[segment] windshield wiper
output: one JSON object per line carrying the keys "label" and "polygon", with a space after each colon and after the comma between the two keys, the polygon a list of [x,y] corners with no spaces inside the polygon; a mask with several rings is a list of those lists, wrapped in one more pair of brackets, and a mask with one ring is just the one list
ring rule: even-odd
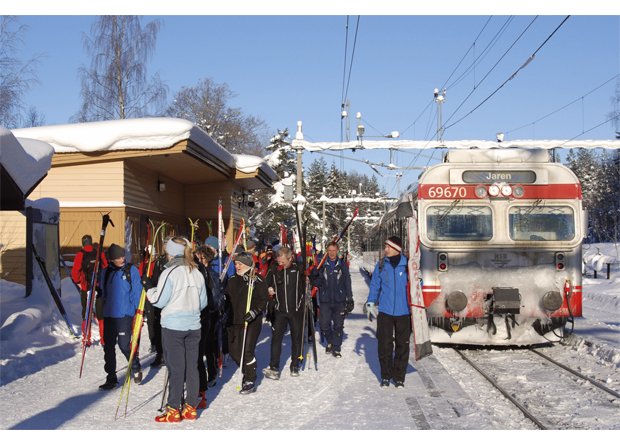
{"label": "windshield wiper", "polygon": [[441,222],[454,208],[461,200],[454,200],[453,202],[447,210],[438,218],[438,222]]}

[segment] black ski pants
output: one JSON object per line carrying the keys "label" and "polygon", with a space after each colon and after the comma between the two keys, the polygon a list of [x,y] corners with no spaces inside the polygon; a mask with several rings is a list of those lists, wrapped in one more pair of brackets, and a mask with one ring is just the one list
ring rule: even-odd
{"label": "black ski pants", "polygon": [[[210,312],[207,316],[201,319],[201,337],[199,345],[199,350],[198,365],[200,384],[200,392],[208,390],[208,381],[215,380],[218,371],[217,366],[218,342],[217,333],[215,330],[215,325],[217,322],[218,316],[217,312]],[[205,368],[205,359],[206,358],[207,365]]]}
{"label": "black ski pants", "polygon": [[[118,343],[119,348],[128,361],[129,360],[131,349],[131,341],[133,322],[133,317],[129,316],[121,318],[114,318],[108,317],[104,318],[104,369],[107,374],[107,380],[116,380],[116,344]],[[138,372],[141,368],[138,355],[138,350],[133,356],[132,369],[133,373]]]}
{"label": "black ski pants", "polygon": [[154,346],[157,354],[162,354],[163,352],[161,334],[161,309],[153,306],[149,301],[145,299],[145,305],[144,307],[146,315],[149,338],[151,346]]}
{"label": "black ski pants", "polygon": [[411,319],[408,314],[400,316],[393,316],[380,312],[377,318],[377,326],[378,354],[381,371],[381,379],[393,380],[395,382],[404,382],[409,359],[410,347],[411,325]]}
{"label": "black ski pants", "polygon": [[269,367],[280,370],[280,360],[282,348],[282,343],[287,327],[290,327],[291,337],[291,368],[299,368],[303,335],[302,331],[303,327],[304,311],[301,309],[294,312],[288,313],[276,311],[272,327],[271,358]]}
{"label": "black ski pants", "polygon": [[[262,326],[262,316],[260,315],[248,324],[245,336],[245,347],[243,351],[243,366],[242,371],[245,381],[250,382],[256,382],[257,376],[257,361],[255,355],[255,349]],[[244,337],[245,325],[234,325],[227,328],[228,332],[229,350],[230,355],[237,365],[240,366]]]}
{"label": "black ski pants", "polygon": [[167,404],[170,408],[178,409],[181,405],[184,387],[184,382],[187,390],[185,403],[194,407],[198,404],[199,385],[198,360],[198,354],[200,338],[200,329],[184,331],[180,331],[164,328],[162,328],[162,340],[165,362],[168,370],[169,384],[169,394]]}

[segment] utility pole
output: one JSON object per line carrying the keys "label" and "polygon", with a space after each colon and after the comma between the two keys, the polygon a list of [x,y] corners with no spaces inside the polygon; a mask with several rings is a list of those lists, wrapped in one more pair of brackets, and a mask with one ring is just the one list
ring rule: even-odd
{"label": "utility pole", "polygon": [[435,88],[434,93],[435,101],[438,105],[438,114],[437,135],[437,139],[439,142],[443,142],[443,134],[442,113],[442,105],[445,100],[446,93],[446,89],[444,89],[442,94],[439,94],[439,90]]}

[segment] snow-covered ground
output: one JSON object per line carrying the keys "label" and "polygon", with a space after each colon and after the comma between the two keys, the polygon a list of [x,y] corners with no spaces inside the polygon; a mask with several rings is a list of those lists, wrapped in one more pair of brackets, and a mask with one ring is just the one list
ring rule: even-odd
{"label": "snow-covered ground", "polygon": [[[149,344],[145,327],[140,356],[144,371],[144,382],[130,387],[127,417],[123,415],[125,402],[123,398],[118,421],[114,417],[121,390],[100,392],[97,387],[104,382],[103,351],[98,341],[86,353],[82,379],[78,378],[81,354],[81,341],[72,339],[46,288],[34,288],[33,295],[24,300],[24,287],[0,280],[0,361],[0,426],[3,430],[277,430],[277,435],[258,435],[267,442],[331,440],[330,435],[301,432],[290,433],[285,430],[363,430],[358,439],[382,440],[380,430],[400,431],[398,438],[404,440],[430,440],[431,436],[410,436],[401,434],[407,430],[534,430],[535,426],[470,370],[453,350],[436,348],[432,356],[410,364],[404,390],[380,390],[374,320],[370,323],[361,311],[369,290],[355,260],[351,267],[356,308],[346,319],[342,360],[324,354],[324,345],[319,345],[317,371],[312,357],[298,379],[289,377],[290,336],[285,336],[281,365],[282,376],[279,381],[266,380],[259,374],[257,393],[247,396],[240,396],[235,388],[238,384],[235,364],[230,362],[216,386],[207,391],[209,408],[200,412],[197,421],[171,425],[154,423],[162,397],[164,369],[149,368],[155,354],[148,353]],[[546,348],[546,352],[620,392],[620,267],[613,266],[611,280],[607,280],[605,269],[594,279],[589,265],[588,277],[584,279],[584,317],[577,320],[574,334],[568,345]],[[581,411],[567,413],[568,418],[579,419],[556,427],[595,430],[620,430],[619,403],[591,391],[567,393],[566,398],[593,398],[592,406],[582,412],[579,406],[561,404],[564,408]],[[493,360],[506,365],[505,374],[514,373],[515,394],[521,383],[527,382],[528,397],[533,400],[555,390],[542,382],[537,387],[531,364],[517,356],[524,351],[494,351],[485,360],[494,371],[501,372]],[[77,290],[69,280],[62,281],[62,298],[75,328],[79,328],[81,310]],[[269,364],[270,326],[265,322],[256,352],[260,370]],[[584,248],[584,259],[600,250],[603,255],[617,257],[616,247],[608,243]],[[118,351],[119,379],[124,377],[126,361]],[[479,436],[462,436],[441,436],[441,440],[461,440]],[[89,441],[108,436],[90,435],[81,437]],[[558,391],[568,391],[572,383],[569,379]],[[574,433],[561,439],[572,440],[582,437]],[[239,436],[239,441],[254,440],[254,436]],[[333,440],[346,440],[341,432]],[[198,440],[210,440],[212,436],[198,436]],[[231,440],[220,432],[221,440]],[[98,340],[96,326],[93,337]]]}

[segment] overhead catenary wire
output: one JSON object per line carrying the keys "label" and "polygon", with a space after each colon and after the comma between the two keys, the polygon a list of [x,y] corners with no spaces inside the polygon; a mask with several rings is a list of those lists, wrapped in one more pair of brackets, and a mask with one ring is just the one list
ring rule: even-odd
{"label": "overhead catenary wire", "polygon": [[[519,73],[519,71],[526,67],[534,58],[538,52],[570,17],[570,15],[565,17],[563,21],[558,26],[536,50],[528,59],[525,63],[520,66],[514,74],[501,85],[479,104],[468,113],[458,120],[452,124],[444,128],[447,129],[457,124],[473,113],[485,103]],[[453,115],[445,122],[447,122],[454,116],[454,112]]]}
{"label": "overhead catenary wire", "polygon": [[[475,91],[478,86],[487,78],[523,36],[539,16],[536,16],[517,38],[504,53],[483,78],[472,90],[455,110],[450,117],[446,121],[446,125],[459,110],[471,96]],[[456,123],[463,119],[473,112],[500,89],[510,80],[515,77],[519,70],[525,67],[532,60],[536,53],[536,51],[512,76],[511,78],[506,81],[494,92],[484,101],[462,118],[458,121]],[[445,130],[453,126],[454,124],[445,127],[444,130]]]}
{"label": "overhead catenary wire", "polygon": [[579,101],[593,93],[615,79],[620,77],[620,73],[615,75],[611,78],[595,88],[589,92],[576,99],[571,102],[532,122],[511,130],[503,133],[508,134],[519,130],[524,128],[530,125],[533,125],[545,119]]}

